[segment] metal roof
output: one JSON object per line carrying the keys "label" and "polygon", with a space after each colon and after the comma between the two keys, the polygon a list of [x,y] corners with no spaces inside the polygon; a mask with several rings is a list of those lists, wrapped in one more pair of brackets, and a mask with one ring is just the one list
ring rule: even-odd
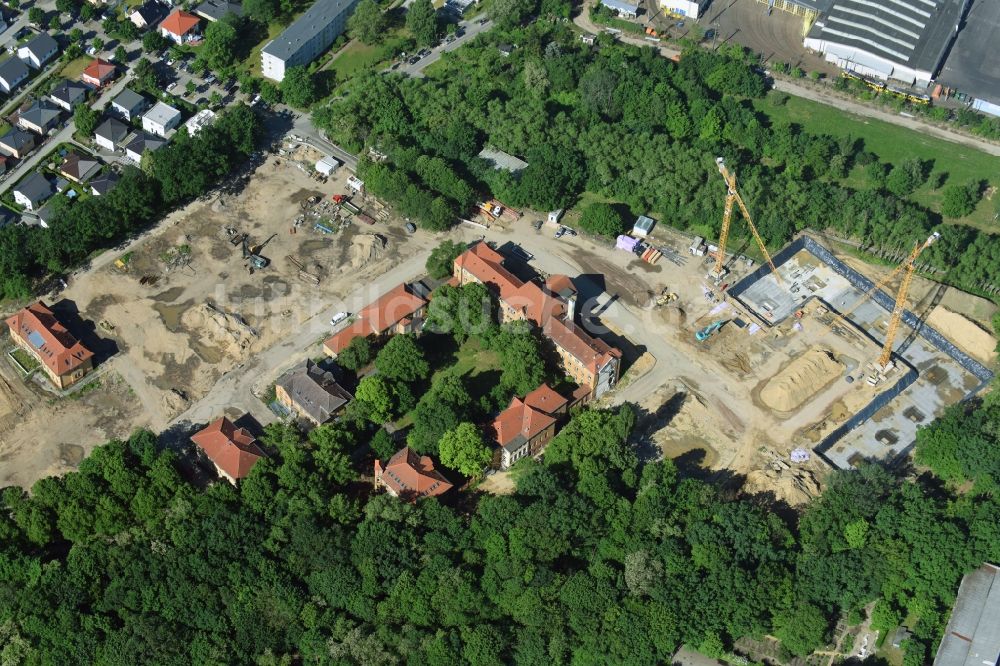
{"label": "metal roof", "polygon": [[953,610],[934,662],[934,666],[974,666],[995,665],[1000,657],[1000,569],[993,564],[985,564],[978,569],[966,575],[961,582]]}
{"label": "metal roof", "polygon": [[482,149],[477,156],[492,163],[494,169],[501,169],[513,173],[521,171],[528,167],[528,163],[508,153],[487,147]]}
{"label": "metal roof", "polygon": [[261,52],[283,61],[289,60],[307,42],[320,33],[343,13],[351,11],[357,0],[318,0],[313,6],[264,47]]}
{"label": "metal roof", "polygon": [[601,0],[601,4],[609,8],[622,12],[634,15],[638,14],[638,5],[635,5],[617,0]]}
{"label": "metal roof", "polygon": [[834,0],[810,30],[808,37],[855,48],[859,51],[882,58],[890,62],[933,73],[939,67],[957,29],[961,16],[963,0]]}

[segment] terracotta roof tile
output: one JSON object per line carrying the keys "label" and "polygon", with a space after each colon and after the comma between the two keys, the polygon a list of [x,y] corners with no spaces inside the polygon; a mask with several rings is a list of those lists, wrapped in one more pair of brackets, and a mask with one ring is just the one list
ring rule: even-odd
{"label": "terracotta roof tile", "polygon": [[497,441],[500,446],[505,446],[517,440],[519,435],[529,441],[555,423],[555,419],[545,413],[531,408],[518,398],[514,396],[509,407],[498,415],[493,423]]}
{"label": "terracotta roof tile", "polygon": [[404,447],[389,459],[383,469],[377,460],[375,464],[377,476],[381,471],[381,481],[400,497],[414,500],[419,498],[440,495],[452,488],[452,484],[439,472],[434,467],[433,461],[428,456],[420,456],[408,447]]}
{"label": "terracotta roof tile", "polygon": [[160,23],[160,27],[177,36],[182,36],[186,34],[196,27],[200,21],[199,17],[180,10],[176,10]]}
{"label": "terracotta roof tile", "polygon": [[557,412],[568,404],[569,400],[554,390],[547,384],[543,383],[537,388],[525,396],[524,401],[527,406],[534,409],[550,415]]}
{"label": "terracotta roof tile", "polygon": [[221,417],[191,437],[192,441],[203,450],[208,457],[222,470],[234,479],[241,479],[246,477],[258,459],[265,456],[264,452],[259,448],[253,435],[243,427],[237,428],[227,417]]}
{"label": "terracotta roof tile", "polygon": [[93,353],[75,338],[55,316],[42,300],[22,309],[6,320],[8,327],[28,342],[45,365],[58,376],[68,374],[93,357]]}
{"label": "terracotta roof tile", "polygon": [[96,58],[83,70],[83,75],[88,78],[96,80],[102,81],[114,74],[116,70],[116,66],[111,62]]}

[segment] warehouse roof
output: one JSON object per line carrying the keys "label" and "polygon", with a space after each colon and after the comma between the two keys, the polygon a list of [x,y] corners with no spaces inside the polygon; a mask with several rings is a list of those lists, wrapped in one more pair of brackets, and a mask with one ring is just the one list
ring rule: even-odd
{"label": "warehouse roof", "polygon": [[[948,48],[961,16],[962,0],[893,0],[877,4],[871,0],[833,0],[828,9],[813,26],[807,37],[853,47],[861,51],[917,70],[934,72],[939,66]],[[859,62],[864,59],[863,53],[858,55]]]}
{"label": "warehouse roof", "polygon": [[978,569],[966,575],[962,580],[945,634],[941,642],[934,662],[935,666],[979,666],[983,664],[996,664],[1000,651],[1000,568],[991,564],[985,564]]}
{"label": "warehouse roof", "polygon": [[324,30],[342,13],[348,11],[353,7],[356,0],[318,0],[312,7],[263,48],[262,52],[281,60],[286,60],[295,54],[306,43]]}

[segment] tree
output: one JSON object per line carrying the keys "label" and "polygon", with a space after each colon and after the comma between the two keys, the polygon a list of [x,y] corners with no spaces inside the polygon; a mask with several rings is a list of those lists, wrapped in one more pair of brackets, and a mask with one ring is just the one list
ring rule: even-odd
{"label": "tree", "polygon": [[246,0],[243,4],[243,8],[246,15],[264,24],[268,24],[275,20],[279,15],[281,11],[281,7],[278,0]]}
{"label": "tree", "polygon": [[915,158],[909,158],[891,169],[886,181],[886,186],[889,191],[900,197],[908,196],[922,184],[926,179],[924,167],[921,161]]}
{"label": "tree", "polygon": [[373,355],[371,348],[370,342],[366,336],[357,336],[338,354],[337,363],[346,369],[356,371],[365,366],[372,361]]}
{"label": "tree", "polygon": [[56,31],[61,30],[62,26],[60,19],[58,14],[54,14],[49,20],[48,25],[49,30]]}
{"label": "tree", "polygon": [[942,214],[954,218],[963,217],[972,213],[980,199],[983,187],[979,181],[975,180],[963,185],[951,185],[944,189],[941,206]]}
{"label": "tree", "polygon": [[281,100],[281,92],[277,85],[276,85],[270,81],[264,80],[259,82],[259,93],[262,99],[269,104],[278,104]]}
{"label": "tree", "polygon": [[285,103],[298,108],[307,108],[318,99],[318,91],[315,79],[304,66],[295,66],[287,69],[280,85],[281,95]]}
{"label": "tree", "polygon": [[545,380],[545,365],[542,355],[537,330],[531,323],[524,321],[512,321],[501,326],[500,330],[489,346],[500,354],[502,371],[499,386],[509,397],[509,391],[522,396],[535,389]]}
{"label": "tree", "polygon": [[396,443],[392,437],[384,428],[380,428],[371,439],[370,446],[375,456],[379,459],[385,461],[395,454],[398,448]]}
{"label": "tree", "polygon": [[38,26],[42,25],[45,19],[45,14],[40,8],[36,6],[32,6],[28,12],[28,19],[31,24]]}
{"label": "tree", "polygon": [[468,283],[459,287],[455,287],[445,284],[436,289],[428,307],[426,324],[431,330],[441,333],[450,333],[458,343],[464,342],[468,336],[482,334],[492,326],[494,319],[494,306],[493,299],[486,287],[479,283]]}
{"label": "tree", "polygon": [[209,98],[209,103],[211,107],[217,108],[221,106],[223,101],[223,98],[220,92],[214,89]]}
{"label": "tree", "polygon": [[390,421],[396,413],[396,402],[393,395],[392,387],[386,379],[378,375],[369,375],[362,379],[355,392],[355,401],[364,406],[364,411],[372,422],[381,424]]}
{"label": "tree", "polygon": [[472,400],[460,377],[452,373],[442,373],[434,381],[430,390],[421,397],[413,413],[413,426],[407,436],[407,444],[419,453],[433,454],[437,453],[438,444],[445,432],[456,427],[462,422],[468,420]]}
{"label": "tree", "polygon": [[193,80],[189,80],[185,85],[185,90],[187,95],[193,95],[197,90],[198,86]]}
{"label": "tree", "polygon": [[459,472],[468,477],[478,477],[490,462],[492,458],[492,453],[489,447],[484,443],[482,435],[476,426],[468,422],[462,422],[455,428],[445,432],[439,443],[439,453],[441,461],[444,465]]}
{"label": "tree", "polygon": [[91,20],[95,14],[96,8],[88,2],[84,2],[81,6],[79,10],[79,17],[81,22],[85,23]]}
{"label": "tree", "polygon": [[74,107],[74,124],[79,134],[87,137],[92,136],[100,119],[100,113],[90,107],[86,104],[79,104]]}
{"label": "tree", "polygon": [[377,354],[375,360],[375,366],[381,375],[389,379],[410,382],[420,379],[425,379],[429,376],[430,368],[424,357],[423,351],[418,347],[413,336],[404,334],[393,336]]}
{"label": "tree", "polygon": [[580,219],[580,228],[590,233],[614,238],[625,231],[625,220],[617,208],[609,204],[600,202],[591,204],[584,209]]}
{"label": "tree", "polygon": [[232,13],[227,13],[221,20],[210,22],[205,30],[203,44],[199,51],[198,57],[203,60],[213,70],[220,71],[232,65],[236,60],[239,41],[238,18]]}
{"label": "tree", "polygon": [[152,64],[149,60],[143,57],[138,60],[133,68],[133,74],[135,82],[135,86],[141,90],[151,94],[156,94],[160,87],[160,83],[159,76]]}
{"label": "tree", "polygon": [[430,0],[415,0],[408,8],[406,16],[406,26],[412,33],[420,46],[430,46],[437,41],[438,26],[437,21],[437,12]]}
{"label": "tree", "polygon": [[449,240],[445,240],[435,248],[432,251],[426,262],[425,267],[432,279],[440,280],[452,275],[455,260],[465,249],[464,244]]}
{"label": "tree", "polygon": [[83,37],[83,31],[79,28],[74,28],[69,32],[68,37],[71,43],[78,43],[82,41]]}
{"label": "tree", "polygon": [[490,18],[496,22],[502,29],[510,29],[521,24],[537,11],[538,0],[495,0],[491,5],[489,11]]}
{"label": "tree", "polygon": [[142,48],[148,53],[157,53],[165,49],[169,46],[169,40],[156,30],[150,30],[145,33],[142,38]]}
{"label": "tree", "polygon": [[127,52],[123,45],[119,45],[115,50],[114,55],[114,59],[117,63],[121,64],[125,64],[127,60]]}
{"label": "tree", "polygon": [[105,43],[103,39],[99,37],[95,37],[92,41],[92,47],[96,50],[94,51],[100,52],[103,48]]}
{"label": "tree", "polygon": [[828,623],[825,615],[822,610],[809,603],[801,603],[792,610],[779,614],[775,619],[776,627],[775,634],[781,641],[783,646],[796,655],[802,657],[807,656],[822,644],[828,629]]}
{"label": "tree", "polygon": [[353,13],[348,20],[348,29],[354,37],[366,44],[374,44],[380,42],[384,37],[384,32],[386,28],[386,21],[384,13],[374,0],[361,0],[356,6]]}

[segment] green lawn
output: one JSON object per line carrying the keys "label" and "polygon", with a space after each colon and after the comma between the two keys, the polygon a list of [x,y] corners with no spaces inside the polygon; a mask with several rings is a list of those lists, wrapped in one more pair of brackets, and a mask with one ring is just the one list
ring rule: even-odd
{"label": "green lawn", "polygon": [[[934,183],[936,174],[948,174],[941,189],[934,189],[927,183],[913,195],[913,200],[934,210],[939,210],[943,187],[952,184],[964,184],[973,179],[988,180],[990,186],[1000,186],[1000,158],[969,147],[929,136],[909,129],[878,120],[863,118],[834,107],[793,96],[787,96],[787,102],[778,107],[769,101],[776,93],[771,92],[767,99],[755,101],[755,108],[775,121],[788,121],[798,124],[811,133],[838,136],[848,135],[864,140],[864,149],[876,153],[883,162],[897,164],[910,157],[934,161],[930,181]],[[957,221],[991,232],[1000,232],[1000,226],[993,221],[993,202],[984,199],[972,215]],[[856,187],[865,187],[859,170],[857,170],[848,177],[846,184]]]}
{"label": "green lawn", "polygon": [[74,81],[79,80],[84,69],[94,60],[93,56],[84,55],[66,63],[60,71],[58,76]]}
{"label": "green lawn", "polygon": [[15,347],[11,352],[11,355],[22,368],[29,372],[41,366],[40,363],[37,359],[27,352],[19,347]]}
{"label": "green lawn", "polygon": [[376,65],[382,58],[384,48],[380,45],[366,45],[357,40],[352,40],[332,62],[327,69],[336,72],[338,81],[342,81],[352,76],[366,67]]}

